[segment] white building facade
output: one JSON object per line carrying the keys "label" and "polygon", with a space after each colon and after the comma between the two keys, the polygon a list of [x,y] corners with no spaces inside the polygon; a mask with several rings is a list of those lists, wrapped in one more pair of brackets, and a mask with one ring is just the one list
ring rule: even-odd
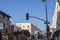
{"label": "white building facade", "polygon": [[60,3],[57,1],[60,1],[60,0],[56,0],[56,3],[54,15],[52,21],[52,25],[49,27],[53,29],[51,30],[56,30],[54,34],[55,40],[60,40],[60,33],[59,35],[60,31]]}
{"label": "white building facade", "polygon": [[39,30],[38,29],[38,28],[31,23],[16,23],[16,27],[17,26],[21,27],[21,30],[28,30],[32,36],[33,34],[34,36],[34,32]]}
{"label": "white building facade", "polygon": [[12,25],[12,28],[14,32],[21,31],[21,27],[14,25]]}
{"label": "white building facade", "polygon": [[[13,39],[12,40],[17,40],[17,37],[16,36],[17,34],[16,33],[20,32],[21,31],[21,28],[19,26],[16,26],[16,25],[11,25],[11,30],[12,30],[12,37]],[[18,34],[18,39],[21,39],[21,35],[20,34]],[[16,34],[16,35],[15,35]]]}

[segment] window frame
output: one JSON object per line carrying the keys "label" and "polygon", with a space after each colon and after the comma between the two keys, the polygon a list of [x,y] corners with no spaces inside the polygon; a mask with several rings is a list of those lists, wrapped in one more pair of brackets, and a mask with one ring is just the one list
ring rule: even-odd
{"label": "window frame", "polygon": [[27,27],[29,28],[29,24]]}
{"label": "window frame", "polygon": [[3,26],[4,28],[4,23],[2,22],[0,22],[1,23],[3,24],[2,28]]}
{"label": "window frame", "polygon": [[9,16],[8,18],[5,14],[4,17],[4,19],[8,21],[9,20]]}
{"label": "window frame", "polygon": [[7,25],[6,28],[6,33],[9,34],[10,32],[10,25]]}
{"label": "window frame", "polygon": [[3,14],[0,14],[0,18],[3,18]]}

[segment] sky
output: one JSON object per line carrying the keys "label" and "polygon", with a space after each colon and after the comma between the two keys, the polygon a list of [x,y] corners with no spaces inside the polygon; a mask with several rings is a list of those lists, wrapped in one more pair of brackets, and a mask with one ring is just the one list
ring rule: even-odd
{"label": "sky", "polygon": [[[0,0],[0,10],[11,16],[13,18],[10,18],[11,23],[15,25],[15,24],[21,22],[19,23],[24,22],[29,22],[33,24],[43,31],[46,31],[46,26],[43,21],[33,18],[31,18],[29,17],[29,20],[26,20],[26,13],[29,13],[29,16],[32,16],[38,17],[45,20],[46,19],[46,15],[44,14],[46,14],[45,10],[46,12],[45,7],[45,3],[43,2],[40,1],[42,0]],[[50,26],[52,22],[53,13],[54,15],[55,4],[55,0],[47,0],[47,8],[48,18],[49,23],[50,21]]]}

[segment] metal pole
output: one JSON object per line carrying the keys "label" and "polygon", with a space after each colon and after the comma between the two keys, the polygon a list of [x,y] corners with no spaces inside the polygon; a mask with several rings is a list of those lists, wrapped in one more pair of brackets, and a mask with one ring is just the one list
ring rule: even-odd
{"label": "metal pole", "polygon": [[47,0],[46,0],[45,4],[46,14],[46,20],[48,23],[48,19],[47,8]]}
{"label": "metal pole", "polygon": [[[45,4],[46,16],[46,22],[48,22],[48,18],[47,7],[47,0],[46,0]],[[46,24],[47,36],[47,40],[49,40],[49,28],[48,24]]]}

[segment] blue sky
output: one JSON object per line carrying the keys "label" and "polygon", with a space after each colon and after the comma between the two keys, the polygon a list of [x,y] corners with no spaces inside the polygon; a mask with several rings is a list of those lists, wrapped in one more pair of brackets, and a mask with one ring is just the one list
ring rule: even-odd
{"label": "blue sky", "polygon": [[[32,18],[28,18],[30,19],[27,21],[25,18],[25,14],[28,13],[29,13],[30,16],[35,16],[40,18],[45,19],[45,3],[42,3],[41,0],[0,0],[0,10],[1,10],[7,14],[13,17],[11,19],[12,24],[15,24],[19,22],[26,22],[30,22],[35,25],[40,29],[44,31],[46,30],[46,26],[45,26],[44,22],[43,22],[40,20]],[[51,24],[52,20],[52,17],[54,13],[55,4],[55,0],[47,0],[47,7],[48,15],[48,19],[50,22]]]}

